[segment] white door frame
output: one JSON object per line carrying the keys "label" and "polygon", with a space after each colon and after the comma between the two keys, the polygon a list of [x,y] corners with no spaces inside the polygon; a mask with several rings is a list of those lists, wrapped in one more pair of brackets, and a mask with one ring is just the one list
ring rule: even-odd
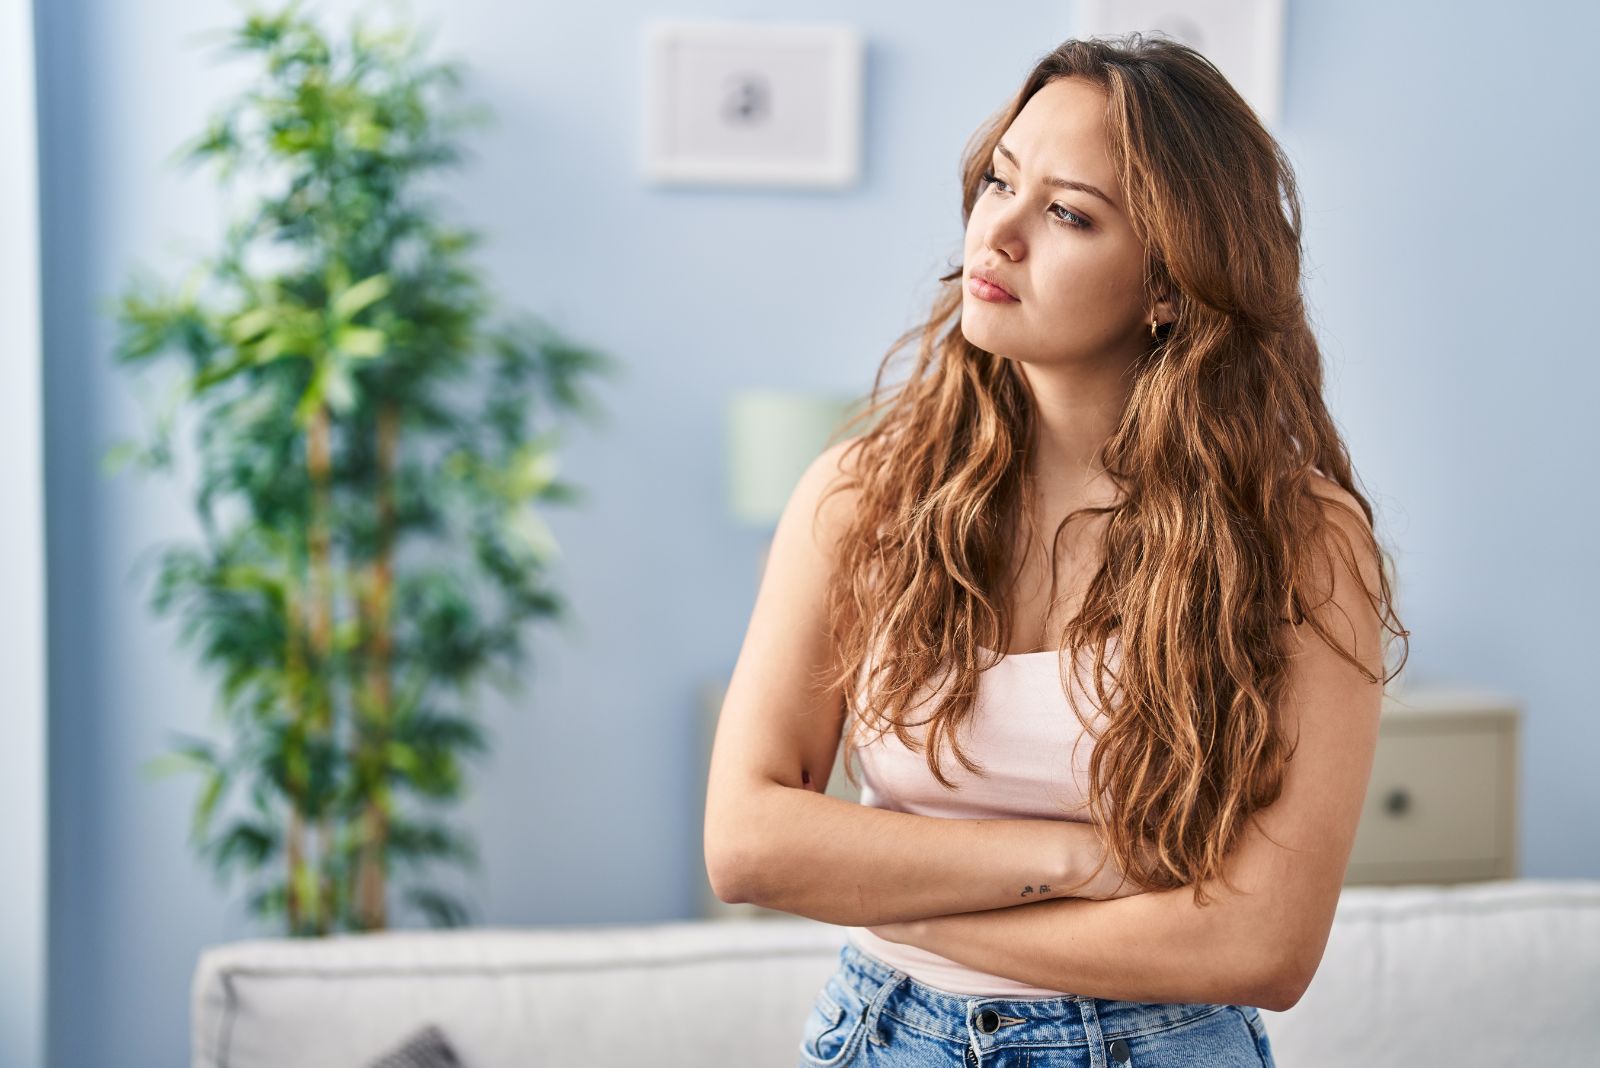
{"label": "white door frame", "polygon": [[0,853],[6,869],[0,878],[5,906],[0,913],[0,1065],[44,1065],[45,1059],[47,960],[47,707],[46,703],[42,351],[39,214],[33,13],[32,0],[0,0],[0,142],[7,158],[0,165],[0,509],[0,679],[4,679],[3,713],[4,745],[0,745]]}

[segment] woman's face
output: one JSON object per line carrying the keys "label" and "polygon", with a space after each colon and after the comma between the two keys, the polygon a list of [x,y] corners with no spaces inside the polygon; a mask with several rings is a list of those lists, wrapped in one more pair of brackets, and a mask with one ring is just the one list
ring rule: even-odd
{"label": "woman's face", "polygon": [[[1100,89],[1076,78],[1057,78],[1033,95],[1000,139],[989,168],[996,180],[981,187],[965,230],[962,329],[969,342],[996,355],[1045,366],[1084,362],[1131,361],[1147,347],[1152,310],[1163,323],[1172,316],[1166,303],[1151,307],[1143,291],[1144,254],[1123,212],[1123,200],[1106,147],[1103,116],[1106,98]],[[996,303],[974,293],[974,272],[988,272],[1018,300]],[[1051,178],[1066,179],[1074,188],[1051,184]]]}

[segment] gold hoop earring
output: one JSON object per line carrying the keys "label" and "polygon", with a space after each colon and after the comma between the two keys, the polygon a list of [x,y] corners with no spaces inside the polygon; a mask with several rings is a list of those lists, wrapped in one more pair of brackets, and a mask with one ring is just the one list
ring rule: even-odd
{"label": "gold hoop earring", "polygon": [[1157,338],[1157,320],[1153,318],[1151,322],[1150,331],[1151,337],[1153,340]]}

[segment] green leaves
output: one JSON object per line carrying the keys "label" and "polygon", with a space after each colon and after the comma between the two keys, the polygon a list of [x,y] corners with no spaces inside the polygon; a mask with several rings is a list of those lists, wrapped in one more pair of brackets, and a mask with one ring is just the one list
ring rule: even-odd
{"label": "green leaves", "polygon": [[[177,414],[195,431],[194,503],[203,538],[161,551],[149,606],[180,621],[183,643],[216,678],[222,741],[183,736],[146,767],[151,775],[198,774],[190,840],[220,877],[245,877],[249,908],[300,935],[383,925],[384,917],[364,910],[356,886],[399,867],[479,863],[470,839],[441,822],[436,811],[461,796],[471,761],[489,747],[473,701],[479,681],[514,682],[529,622],[560,619],[570,609],[545,580],[557,546],[542,508],[580,499],[578,488],[559,480],[559,422],[599,412],[584,380],[617,367],[527,315],[504,327],[487,322],[493,302],[480,269],[466,260],[482,237],[450,222],[419,192],[420,176],[463,157],[453,135],[487,115],[450,99],[464,81],[460,65],[428,62],[411,27],[376,28],[359,19],[348,34],[328,36],[293,2],[275,12],[253,11],[221,37],[226,53],[255,63],[258,76],[182,146],[177,165],[218,164],[220,179],[247,171],[252,192],[209,256],[187,266],[177,287],[136,271],[116,305],[118,362],[132,373],[171,363],[170,397],[151,442],[118,442],[106,454],[106,467],[170,466]],[[399,897],[433,924],[462,923],[468,910],[448,895],[411,883]]]}
{"label": "green leaves", "polygon": [[370,305],[388,295],[392,287],[388,275],[380,273],[344,288],[333,295],[330,306],[331,318],[336,327],[346,325],[361,311]]}
{"label": "green leaves", "polygon": [[[244,346],[256,341],[268,330],[285,324],[289,316],[280,304],[249,306],[226,324],[226,336],[235,346]],[[281,344],[265,358],[274,358],[282,348]],[[253,362],[265,362],[264,358],[257,358]]]}
{"label": "green leaves", "polygon": [[[342,269],[335,275],[336,288],[330,287],[330,300],[327,316],[327,329],[330,335],[331,357],[336,360],[368,359],[382,355],[387,350],[388,340],[385,331],[374,327],[358,325],[352,320],[365,309],[386,297],[392,289],[390,278],[384,273],[375,274],[352,285],[343,285],[347,272]],[[349,410],[347,406],[336,411]]]}
{"label": "green leaves", "polygon": [[208,849],[217,874],[226,876],[237,870],[250,870],[261,866],[275,854],[280,844],[281,832],[277,826],[265,821],[241,817],[232,823]]}
{"label": "green leaves", "polygon": [[423,914],[431,926],[438,928],[460,927],[470,922],[471,916],[466,906],[453,896],[425,887],[406,887],[403,893],[403,899]]}

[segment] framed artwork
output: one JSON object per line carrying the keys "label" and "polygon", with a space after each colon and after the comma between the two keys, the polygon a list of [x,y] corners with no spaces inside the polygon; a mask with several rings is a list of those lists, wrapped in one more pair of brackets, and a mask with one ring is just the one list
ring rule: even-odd
{"label": "framed artwork", "polygon": [[865,42],[854,28],[848,26],[657,20],[645,23],[643,37],[642,166],[648,179],[663,184],[762,186],[846,187],[859,180]]}
{"label": "framed artwork", "polygon": [[1148,33],[1156,30],[1201,52],[1225,75],[1270,129],[1280,123],[1285,15],[1284,0],[1080,0],[1077,36],[1111,36],[1133,31]]}

